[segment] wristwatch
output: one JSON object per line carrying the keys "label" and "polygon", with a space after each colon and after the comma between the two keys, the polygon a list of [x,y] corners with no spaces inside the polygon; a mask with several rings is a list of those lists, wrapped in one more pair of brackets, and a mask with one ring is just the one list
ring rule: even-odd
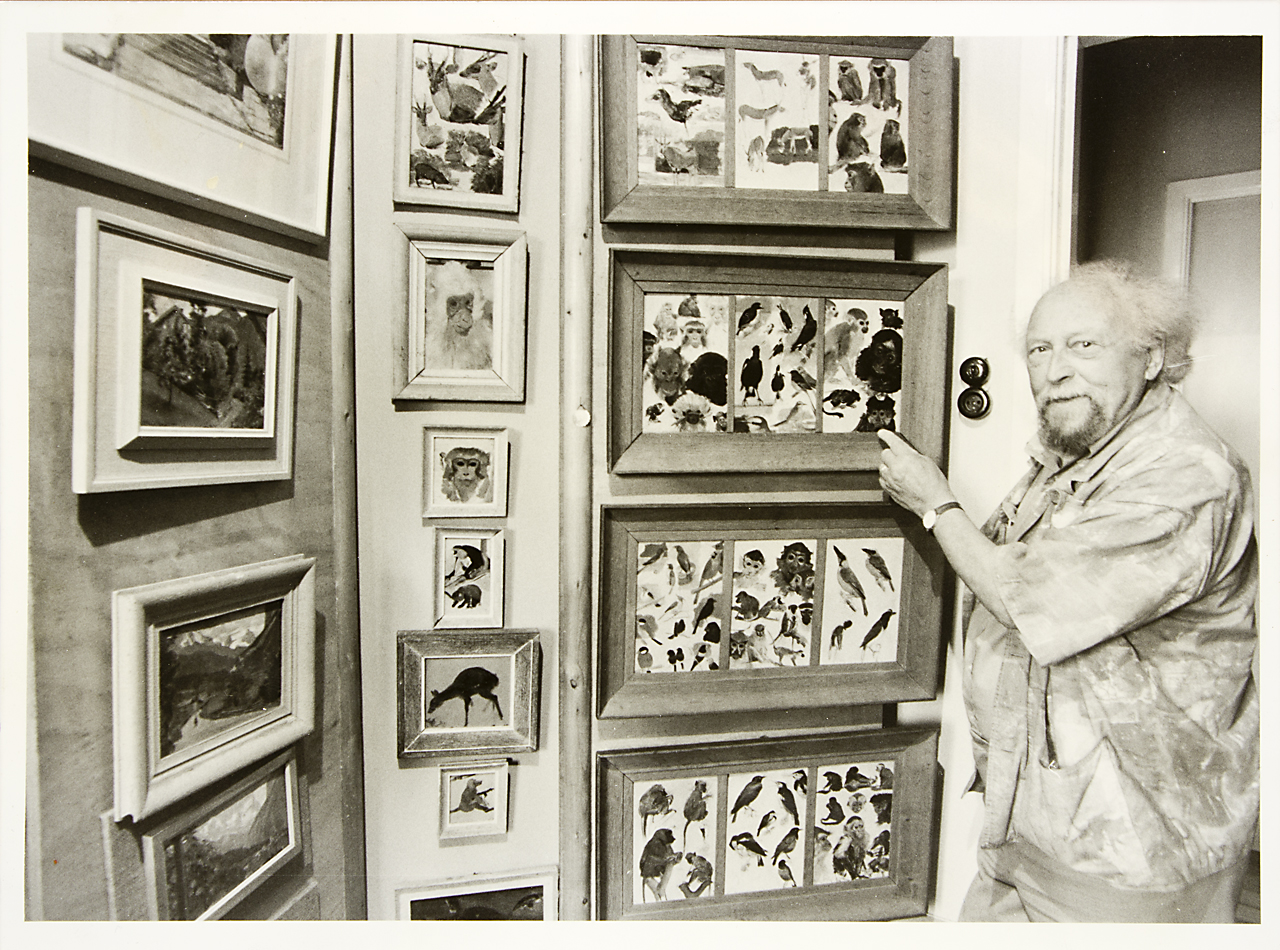
{"label": "wristwatch", "polygon": [[926,531],[932,532],[936,524],[938,516],[949,510],[962,507],[957,501],[949,501],[927,511],[923,514],[922,519],[923,526]]}

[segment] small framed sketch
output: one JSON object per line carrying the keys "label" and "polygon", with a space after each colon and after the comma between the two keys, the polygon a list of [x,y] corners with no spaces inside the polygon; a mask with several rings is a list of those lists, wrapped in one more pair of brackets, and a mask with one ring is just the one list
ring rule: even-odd
{"label": "small framed sketch", "polygon": [[507,498],[509,451],[508,433],[505,428],[459,428],[426,426],[424,430],[424,518],[503,517],[507,515]]}
{"label": "small framed sketch", "polygon": [[466,240],[421,227],[405,229],[407,250],[407,322],[397,342],[395,400],[524,402],[525,392],[526,292],[528,257],[525,235],[508,232],[474,230]]}
{"label": "small framed sketch", "polygon": [[113,723],[115,770],[115,820],[141,819],[246,765],[311,733],[314,721],[315,558],[295,555],[249,565],[116,591],[113,595]]}
{"label": "small framed sketch", "polygon": [[602,550],[599,715],[604,718],[690,714],[868,704],[933,698],[943,634],[941,602],[946,563],[916,517],[892,503],[847,502],[836,505],[800,505],[603,507]]}
{"label": "small framed sketch", "polygon": [[557,897],[558,871],[557,867],[542,867],[513,873],[479,874],[417,886],[396,889],[396,912],[398,920],[519,920],[552,921],[557,920],[558,902]]}
{"label": "small framed sketch", "polygon": [[441,766],[440,815],[439,835],[441,839],[464,838],[506,834],[508,829],[509,761],[504,759]]}
{"label": "small framed sketch", "polygon": [[881,448],[874,430],[888,427],[904,434],[925,454],[941,459],[948,386],[947,269],[941,264],[611,249],[610,258],[611,301],[608,460],[613,473],[767,472],[876,470]]}
{"label": "small framed sketch", "polygon": [[438,631],[399,631],[397,640],[399,717],[398,754],[403,759],[441,753],[472,752],[511,753],[537,750],[540,689],[540,653],[537,632],[500,630]]}
{"label": "small framed sketch", "polygon": [[748,37],[647,35],[601,37],[602,141],[602,219],[607,223],[778,225],[943,230],[953,226],[954,68],[950,37]]}
{"label": "small framed sketch", "polygon": [[65,33],[28,35],[29,125],[31,153],[123,184],[314,242],[327,233],[330,158],[335,87],[336,37],[332,34],[255,34]]}
{"label": "small framed sketch", "polygon": [[937,729],[916,728],[880,730],[815,738],[792,738],[607,754],[600,757],[601,839],[618,845],[601,851],[599,886],[603,919],[886,920],[924,914],[933,867],[932,821],[936,812]]}
{"label": "small framed sketch", "polygon": [[289,479],[292,475],[297,319],[295,278],[259,261],[85,207],[78,210],[72,465],[72,487],[77,494],[202,484]]}
{"label": "small framed sketch", "polygon": [[303,850],[305,829],[300,806],[299,779],[295,752],[291,749],[271,759],[225,791],[193,809],[169,819],[142,834],[143,859],[151,917],[158,920],[202,920],[222,917]]}
{"label": "small framed sketch", "polygon": [[504,558],[505,532],[499,529],[442,528],[435,529],[435,627],[497,627],[502,625],[504,610]]}
{"label": "small framed sketch", "polygon": [[524,56],[518,39],[498,36],[403,36],[399,37],[395,165],[393,195],[396,203],[514,212],[518,211],[521,151]]}

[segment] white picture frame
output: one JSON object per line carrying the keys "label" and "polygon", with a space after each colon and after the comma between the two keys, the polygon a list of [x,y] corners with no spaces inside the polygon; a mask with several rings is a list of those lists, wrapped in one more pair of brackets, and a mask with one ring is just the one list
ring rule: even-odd
{"label": "white picture frame", "polygon": [[439,839],[444,840],[504,835],[508,832],[509,809],[509,760],[500,759],[441,766]]}
{"label": "white picture frame", "polygon": [[435,527],[434,628],[467,628],[502,627],[504,614],[505,530],[496,528],[475,529],[448,527]]}
{"label": "white picture frame", "polygon": [[[241,65],[239,76],[226,65],[227,52],[213,45],[206,34],[65,34],[30,34],[27,39],[30,154],[136,188],[314,243],[326,236],[337,42],[335,34],[248,34],[250,79],[271,87],[274,96],[258,96]],[[227,123],[228,116],[247,115],[251,96],[256,116],[268,105],[281,114],[279,143]],[[146,58],[149,68],[130,72],[126,62]],[[209,83],[226,82],[227,93],[214,92]],[[147,75],[149,86],[129,76]],[[240,64],[246,62],[246,51],[239,49]],[[202,108],[205,99],[223,99]]]}
{"label": "white picture frame", "polygon": [[[511,872],[475,874],[429,883],[396,888],[396,920],[497,919],[501,918],[556,921],[558,912],[558,867],[549,866]],[[528,916],[521,915],[521,907],[528,911]]]}
{"label": "white picture frame", "polygon": [[115,591],[112,597],[112,658],[115,821],[141,820],[219,779],[308,735],[315,725],[315,559],[301,554]]}
{"label": "white picture frame", "polygon": [[426,426],[424,430],[424,453],[423,518],[477,518],[506,516],[509,470],[509,441],[507,429],[500,427],[467,428]]}

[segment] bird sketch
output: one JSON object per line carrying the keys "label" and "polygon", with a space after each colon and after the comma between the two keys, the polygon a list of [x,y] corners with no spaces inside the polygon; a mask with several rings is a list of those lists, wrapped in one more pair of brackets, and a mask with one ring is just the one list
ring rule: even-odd
{"label": "bird sketch", "polygon": [[882,590],[893,592],[894,588],[890,571],[884,559],[876,549],[863,547],[863,551],[866,556],[866,567]]}
{"label": "bird sketch", "polygon": [[738,795],[731,811],[730,820],[735,822],[739,812],[750,807],[759,795],[763,786],[764,776],[756,775],[745,785]]}
{"label": "bird sketch", "polygon": [[838,584],[846,603],[852,610],[854,606],[853,598],[857,598],[865,617],[868,614],[866,603],[866,596],[861,584],[853,570],[849,565],[848,560],[839,547],[833,545],[832,548],[838,561],[837,580]]}
{"label": "bird sketch", "polygon": [[887,627],[891,619],[894,615],[895,611],[891,609],[885,611],[869,629],[863,639],[860,645],[860,649],[866,651]]}
{"label": "bird sketch", "polygon": [[[723,541],[639,542],[636,551],[636,670],[646,672],[702,672],[719,668],[717,651],[708,649],[708,643],[719,643],[721,617],[717,623],[720,597],[712,592],[723,573]],[[654,651],[654,645],[662,646],[662,651]]]}

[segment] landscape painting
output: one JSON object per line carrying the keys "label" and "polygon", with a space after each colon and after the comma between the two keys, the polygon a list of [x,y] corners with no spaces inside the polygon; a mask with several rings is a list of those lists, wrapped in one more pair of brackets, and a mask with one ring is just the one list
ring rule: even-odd
{"label": "landscape painting", "polygon": [[278,149],[284,149],[289,63],[289,34],[198,34],[62,33],[62,49],[71,56],[200,113]]}
{"label": "landscape painting", "polygon": [[678,776],[634,785],[631,854],[638,856],[633,876],[633,904],[643,904],[714,897],[722,872],[716,869],[718,838],[716,828],[718,779],[713,775],[697,777]]}
{"label": "landscape painting", "polygon": [[637,119],[638,183],[696,187],[725,187],[724,148],[726,134],[725,97],[725,50],[687,46],[643,43],[638,48],[636,115]]}

